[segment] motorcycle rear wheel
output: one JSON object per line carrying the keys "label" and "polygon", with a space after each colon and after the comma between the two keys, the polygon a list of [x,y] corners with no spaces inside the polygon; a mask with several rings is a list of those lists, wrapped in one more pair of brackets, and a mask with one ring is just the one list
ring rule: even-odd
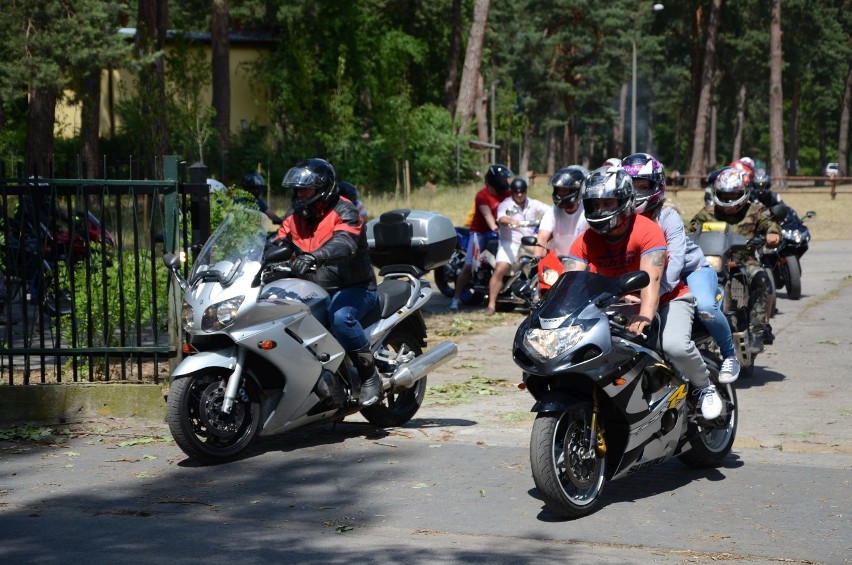
{"label": "motorcycle rear wheel", "polygon": [[222,463],[235,459],[253,440],[259,428],[260,406],[253,387],[243,384],[230,414],[220,413],[227,381],[220,373],[215,375],[212,371],[174,380],[170,387],[167,404],[167,422],[177,445],[190,457],[205,465]]}
{"label": "motorcycle rear wheel", "polygon": [[[397,427],[409,422],[419,409],[425,397],[427,377],[424,377],[414,383],[413,387],[399,392],[388,390],[382,400],[375,404],[361,409],[361,413],[368,422],[378,427]],[[423,354],[419,340],[406,331],[394,330],[384,343],[385,348],[398,353],[404,348],[415,353],[416,358]]]}
{"label": "motorcycle rear wheel", "polygon": [[598,505],[605,478],[606,460],[595,453],[591,459],[581,459],[580,450],[585,448],[590,430],[592,402],[579,402],[570,406],[563,413],[540,413],[535,419],[531,435],[530,452],[531,469],[536,488],[549,509],[556,514],[571,519],[583,517],[593,512]]}
{"label": "motorcycle rear wheel", "polygon": [[786,256],[786,263],[781,267],[784,271],[785,284],[787,292],[787,298],[793,300],[799,300],[801,297],[801,266],[798,258],[794,255]]}

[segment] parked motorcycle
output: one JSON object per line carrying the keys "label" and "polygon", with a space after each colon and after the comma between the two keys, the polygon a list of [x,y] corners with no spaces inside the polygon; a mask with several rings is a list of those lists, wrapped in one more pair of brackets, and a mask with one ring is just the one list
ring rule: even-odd
{"label": "parked motorcycle", "polygon": [[809,211],[801,219],[792,207],[786,207],[786,215],[781,224],[782,231],[781,242],[777,247],[764,249],[761,259],[764,265],[771,270],[776,289],[786,288],[787,298],[798,301],[801,297],[801,257],[807,251],[810,239],[810,231],[803,221],[817,216],[815,211]]}
{"label": "parked motorcycle", "polygon": [[433,292],[424,275],[449,260],[453,242],[452,224],[448,218],[428,212],[394,211],[367,225],[374,264],[380,268],[379,305],[362,321],[383,382],[384,396],[379,403],[361,409],[357,401],[360,384],[356,368],[327,328],[328,294],[321,286],[292,276],[289,259],[301,251],[287,245],[265,252],[266,235],[274,228],[267,216],[257,211],[241,209],[229,215],[207,241],[195,261],[188,279],[179,275],[180,260],[171,253],[163,257],[184,293],[181,317],[188,341],[184,348],[186,355],[172,373],[167,405],[167,422],[177,444],[186,454],[205,465],[236,459],[257,436],[269,436],[309,425],[340,420],[358,411],[372,424],[383,427],[400,426],[411,419],[424,401],[427,373],[456,356],[457,346],[446,340],[425,352],[427,333],[421,310]]}
{"label": "parked motorcycle", "polygon": [[750,292],[747,274],[744,266],[735,257],[735,253],[744,249],[759,248],[764,240],[761,236],[752,239],[748,239],[736,233],[731,225],[723,221],[703,222],[701,230],[689,235],[701,249],[711,267],[716,271],[719,283],[718,293],[723,297],[722,309],[731,328],[736,355],[741,367],[740,377],[748,377],[753,374],[755,358],[759,352],[754,350],[751,346],[750,313]]}
{"label": "parked motorcycle", "polygon": [[[538,299],[538,277],[537,266],[539,259],[534,255],[535,238],[532,237],[533,243],[523,243],[532,236],[525,236],[509,275],[505,277],[497,298],[495,311],[510,311],[519,306],[526,306]],[[496,257],[499,244],[499,240],[495,237],[487,240],[485,249],[480,251],[479,258],[475,261],[469,286],[460,296],[460,300],[465,304],[474,306],[480,304],[487,298],[490,291],[490,281],[496,265]],[[468,228],[456,227],[457,245],[449,262],[444,266],[435,270],[433,275],[437,286],[445,296],[453,297],[458,276],[461,271],[465,261],[467,245],[470,236]],[[529,227],[533,224],[526,224],[521,227]]]}
{"label": "parked motorcycle", "polygon": [[[537,415],[533,425],[530,447],[531,470],[538,493],[552,512],[571,519],[588,515],[596,509],[606,480],[618,479],[675,457],[696,469],[721,465],[733,446],[738,421],[736,392],[732,386],[718,384],[719,358],[709,354],[706,346],[700,348],[724,404],[721,416],[711,421],[705,420],[696,405],[688,382],[659,351],[659,316],[648,329],[648,335],[637,336],[625,330],[630,313],[638,311],[638,306],[620,299],[649,285],[649,275],[641,270],[613,279],[589,272],[568,272],[562,275],[519,327],[513,343],[513,360],[523,371],[523,384],[536,401],[532,409]],[[702,345],[711,339],[700,323],[695,323],[693,338]]]}

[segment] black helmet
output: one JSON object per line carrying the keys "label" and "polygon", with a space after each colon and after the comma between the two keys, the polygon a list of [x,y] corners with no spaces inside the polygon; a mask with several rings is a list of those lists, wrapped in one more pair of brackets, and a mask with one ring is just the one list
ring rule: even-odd
{"label": "black helmet", "polygon": [[356,203],[360,198],[359,192],[356,187],[352,184],[346,181],[339,181],[338,183],[339,191],[340,195],[351,201],[352,203]]}
{"label": "black helmet", "polygon": [[[307,219],[313,219],[320,213],[333,207],[339,196],[339,190],[334,169],[327,161],[317,158],[313,158],[302,161],[287,171],[282,182],[284,189],[293,189],[292,202],[293,210]],[[300,199],[296,190],[314,187],[316,193],[308,199]]]}
{"label": "black helmet", "polygon": [[762,193],[771,189],[771,178],[765,169],[758,169],[756,172],[752,182],[753,186],[758,193]]}
{"label": "black helmet", "polygon": [[489,168],[485,175],[485,181],[486,185],[492,187],[499,195],[510,191],[509,180],[513,176],[513,172],[507,167],[501,164],[492,164]]}
{"label": "black helmet", "polygon": [[252,172],[244,175],[241,181],[241,187],[254,195],[259,195],[262,191],[266,184],[264,179],[258,172]]}
{"label": "black helmet", "polygon": [[528,190],[528,185],[526,181],[520,178],[516,178],[510,183],[510,188],[513,193],[526,193]]}
{"label": "black helmet", "polygon": [[[583,183],[582,194],[585,215],[590,228],[601,234],[606,234],[623,224],[630,215],[634,213],[635,193],[631,176],[622,168],[606,166],[594,170]],[[599,210],[594,200],[600,199],[617,199],[617,207],[613,210]]]}
{"label": "black helmet", "polygon": [[[584,167],[577,165],[572,165],[560,169],[551,177],[550,184],[553,188],[552,195],[552,199],[554,204],[561,208],[566,208],[579,201],[583,180],[589,175],[589,171]],[[559,189],[564,189],[566,188],[570,190],[567,194],[559,195]]]}

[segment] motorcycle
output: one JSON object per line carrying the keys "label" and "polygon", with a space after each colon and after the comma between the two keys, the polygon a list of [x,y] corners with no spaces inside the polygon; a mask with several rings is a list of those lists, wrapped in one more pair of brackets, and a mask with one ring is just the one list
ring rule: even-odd
{"label": "motorcycle", "polygon": [[759,352],[751,347],[750,310],[750,296],[749,281],[744,265],[734,257],[736,252],[746,249],[760,248],[764,240],[761,236],[750,239],[736,233],[731,225],[723,221],[703,222],[700,230],[689,235],[701,249],[710,265],[717,274],[719,284],[718,295],[722,297],[722,309],[731,329],[736,356],[741,367],[740,377],[748,377],[753,374],[755,358]]}
{"label": "motorcycle", "polygon": [[[539,259],[534,255],[535,237],[525,236],[510,272],[504,279],[496,301],[495,310],[504,312],[512,310],[519,306],[526,306],[538,299],[538,276],[537,267]],[[496,259],[499,241],[496,237],[487,239],[486,248],[480,251],[478,259],[474,260],[470,285],[460,295],[461,302],[473,306],[481,304],[487,297],[490,291],[490,281],[496,265]],[[437,286],[446,297],[453,297],[457,278],[464,265],[468,240],[470,236],[468,228],[456,227],[457,245],[448,264],[434,271],[433,275]],[[530,227],[538,224],[524,223],[521,227]],[[531,237],[534,243],[528,243]]]}
{"label": "motorcycle", "polygon": [[771,270],[774,284],[777,289],[786,288],[787,298],[798,301],[801,297],[801,257],[807,251],[810,239],[810,231],[803,221],[817,216],[815,211],[808,211],[803,218],[799,217],[793,208],[786,207],[786,215],[781,224],[781,242],[777,247],[764,249],[761,259],[764,265]]}
{"label": "motorcycle", "polygon": [[738,421],[736,390],[730,385],[718,384],[719,358],[708,353],[707,341],[713,341],[699,322],[693,325],[693,339],[702,344],[700,349],[724,403],[722,414],[712,421],[704,420],[693,399],[688,382],[659,351],[659,316],[642,337],[625,330],[630,313],[638,311],[638,306],[620,299],[649,285],[649,275],[638,270],[615,279],[588,272],[568,272],[562,275],[519,327],[513,343],[513,361],[523,370],[523,386],[533,397],[536,416],[531,434],[530,455],[532,474],[538,493],[551,511],[572,520],[592,513],[599,503],[606,480],[615,480],[676,457],[695,469],[721,465],[733,446]]}
{"label": "motorcycle", "polygon": [[[186,280],[179,274],[180,260],[172,253],[162,258],[183,291],[182,324],[189,341],[184,345],[185,356],[171,374],[167,406],[167,423],[178,446],[191,458],[208,465],[236,459],[259,436],[268,436],[315,424],[338,421],[359,411],[369,423],[382,427],[400,426],[409,421],[422,405],[426,390],[426,374],[456,356],[457,346],[446,340],[425,352],[427,333],[421,310],[433,293],[424,275],[449,259],[449,249],[427,239],[398,246],[385,254],[379,244],[369,250],[377,253],[376,266],[380,266],[379,305],[362,321],[382,380],[383,400],[369,407],[360,407],[357,400],[360,387],[357,369],[328,329],[329,294],[320,286],[293,276],[288,259],[301,251],[286,245],[265,251],[267,236],[274,226],[264,213],[241,208],[228,216],[203,246]],[[424,213],[427,225],[438,214]]]}

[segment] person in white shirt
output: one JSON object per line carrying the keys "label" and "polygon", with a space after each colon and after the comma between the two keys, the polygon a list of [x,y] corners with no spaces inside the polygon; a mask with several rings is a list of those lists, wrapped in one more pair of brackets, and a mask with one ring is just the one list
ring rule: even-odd
{"label": "person in white shirt", "polygon": [[537,238],[539,245],[536,252],[538,256],[543,256],[546,252],[545,248],[552,249],[558,257],[566,256],[574,239],[588,227],[580,198],[580,188],[583,181],[589,174],[588,170],[578,165],[572,165],[558,170],[551,179],[553,205],[543,217],[538,231]]}
{"label": "person in white shirt", "polygon": [[548,206],[541,201],[527,197],[528,185],[524,179],[516,178],[510,184],[511,195],[499,204],[496,213],[499,232],[499,243],[497,252],[495,269],[489,282],[489,296],[488,305],[485,314],[492,315],[495,311],[497,298],[506,276],[510,274],[521,247],[521,237],[535,235],[535,231],[541,219],[548,211]]}

